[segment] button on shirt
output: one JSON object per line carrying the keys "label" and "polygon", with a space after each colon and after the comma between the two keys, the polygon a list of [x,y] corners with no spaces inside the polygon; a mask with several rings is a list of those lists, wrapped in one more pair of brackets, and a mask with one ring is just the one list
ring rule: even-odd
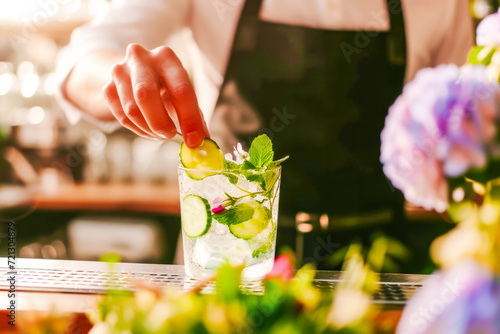
{"label": "button on shirt", "polygon": [[[86,55],[97,50],[110,49],[125,53],[126,47],[131,43],[137,43],[148,49],[169,44],[173,37],[182,38],[182,42],[173,47],[191,73],[201,109],[208,122],[214,108],[223,79],[240,13],[245,0],[114,0],[106,11],[89,23],[76,29],[73,33],[70,43],[61,51],[58,63],[58,75],[61,85],[77,61]],[[408,53],[406,81],[411,80],[419,69],[445,63],[463,64],[473,41],[473,29],[468,0],[402,0],[406,28]],[[389,31],[388,10],[386,0],[264,0],[260,13],[261,19],[278,23],[336,30],[360,30]],[[70,122],[76,124],[83,114],[63,97],[60,90],[58,98]],[[363,49],[358,40],[353,40],[352,47]]]}

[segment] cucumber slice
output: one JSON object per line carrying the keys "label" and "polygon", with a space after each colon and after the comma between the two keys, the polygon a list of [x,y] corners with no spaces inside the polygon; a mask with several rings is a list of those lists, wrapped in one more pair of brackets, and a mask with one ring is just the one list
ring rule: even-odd
{"label": "cucumber slice", "polygon": [[196,180],[200,180],[208,176],[215,174],[214,172],[204,172],[204,170],[221,170],[225,169],[225,161],[224,156],[217,144],[212,140],[208,138],[205,138],[201,146],[193,149],[189,148],[184,142],[181,145],[180,154],[180,160],[184,168],[200,170],[198,171],[186,171],[187,175]]}
{"label": "cucumber slice", "polygon": [[271,217],[270,210],[264,207],[260,206],[255,208],[252,218],[244,222],[237,224],[233,224],[229,225],[229,229],[232,234],[238,238],[245,239],[249,240],[266,228],[268,225]]}
{"label": "cucumber slice", "polygon": [[212,215],[209,202],[204,198],[191,194],[184,197],[181,204],[181,222],[184,233],[191,238],[199,237],[207,233],[210,228],[212,219]]}

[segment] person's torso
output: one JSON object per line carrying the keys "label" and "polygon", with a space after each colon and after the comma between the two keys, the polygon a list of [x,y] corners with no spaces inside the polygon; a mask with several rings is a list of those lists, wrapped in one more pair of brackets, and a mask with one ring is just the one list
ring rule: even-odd
{"label": "person's torso", "polygon": [[[220,87],[224,76],[236,28],[245,0],[217,0],[213,1],[199,0],[192,0],[191,8],[188,25],[193,33],[193,37],[196,43],[196,58],[199,63],[194,73],[197,86],[196,90],[201,99],[200,106],[209,119],[215,105]],[[408,70],[406,74],[406,81],[410,80],[419,68],[435,65],[433,58],[450,29],[455,21],[469,19],[471,17],[462,17],[463,11],[457,10],[458,6],[467,7],[466,0],[427,0],[411,1],[403,0],[408,44]],[[298,16],[304,21],[314,20],[320,22],[336,20],[339,16],[345,18],[337,25],[344,25],[345,29],[358,29],[360,25],[366,29],[371,29],[375,22],[382,22],[380,13],[385,12],[385,1],[372,1],[364,0],[360,1],[348,0],[329,1],[325,0],[264,0],[262,15],[264,19],[274,21],[279,19],[284,20]],[[449,47],[454,52],[462,48],[463,41],[457,39],[455,47]],[[354,16],[362,19],[348,22],[348,19]],[[325,8],[331,8],[330,12],[335,14],[325,14]],[[289,3],[284,9],[280,2],[284,1]],[[365,6],[366,1],[371,3],[370,7]],[[451,52],[450,59],[456,58]],[[384,22],[379,26],[385,26]]]}
{"label": "person's torso", "polygon": [[336,217],[383,210],[391,211],[401,199],[400,194],[393,193],[383,175],[379,161],[380,135],[388,108],[400,92],[403,85],[406,61],[406,43],[403,14],[400,0],[390,0],[400,5],[384,9],[390,18],[390,31],[373,31],[359,26],[355,30],[306,26],[262,20],[261,1],[247,2],[240,19],[219,99],[211,123],[211,133],[225,154],[239,141],[246,147],[256,135],[264,133],[271,137],[278,157],[290,154],[292,158],[283,169],[282,211],[291,214],[300,211],[332,214]]}

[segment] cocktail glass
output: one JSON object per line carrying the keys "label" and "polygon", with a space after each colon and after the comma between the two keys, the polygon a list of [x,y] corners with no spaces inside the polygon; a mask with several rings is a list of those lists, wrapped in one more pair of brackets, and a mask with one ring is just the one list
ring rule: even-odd
{"label": "cocktail glass", "polygon": [[181,215],[185,271],[188,278],[203,279],[213,277],[217,269],[226,263],[233,266],[243,266],[242,281],[260,280],[271,271],[274,262],[278,214],[279,195],[281,175],[281,167],[259,171],[247,170],[243,176],[239,171],[225,170],[199,171],[178,166],[181,204]]}

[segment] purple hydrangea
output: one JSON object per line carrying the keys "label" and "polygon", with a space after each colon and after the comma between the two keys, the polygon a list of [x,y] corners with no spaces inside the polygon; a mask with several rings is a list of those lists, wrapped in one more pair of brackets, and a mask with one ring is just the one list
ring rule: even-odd
{"label": "purple hydrangea", "polygon": [[448,188],[447,177],[455,177],[463,174],[471,168],[481,168],[486,164],[488,157],[488,148],[495,135],[496,128],[498,83],[487,81],[486,68],[478,65],[459,68],[454,65],[441,65],[435,68],[427,68],[418,72],[414,80],[406,85],[402,94],[390,108],[381,137],[381,159],[385,173],[395,186],[403,192],[407,200],[413,204],[442,212],[448,208]]}
{"label": "purple hydrangea", "polygon": [[462,334],[473,333],[496,334],[500,333],[500,287],[490,271],[470,259],[446,271],[438,272],[434,274],[424,282],[424,287],[412,297],[406,306],[398,325],[397,334],[424,334],[447,333]]}
{"label": "purple hydrangea", "polygon": [[499,11],[495,13],[489,15],[484,18],[480,23],[477,28],[477,34],[476,39],[477,45],[482,46],[491,46],[500,45],[500,8]]}

